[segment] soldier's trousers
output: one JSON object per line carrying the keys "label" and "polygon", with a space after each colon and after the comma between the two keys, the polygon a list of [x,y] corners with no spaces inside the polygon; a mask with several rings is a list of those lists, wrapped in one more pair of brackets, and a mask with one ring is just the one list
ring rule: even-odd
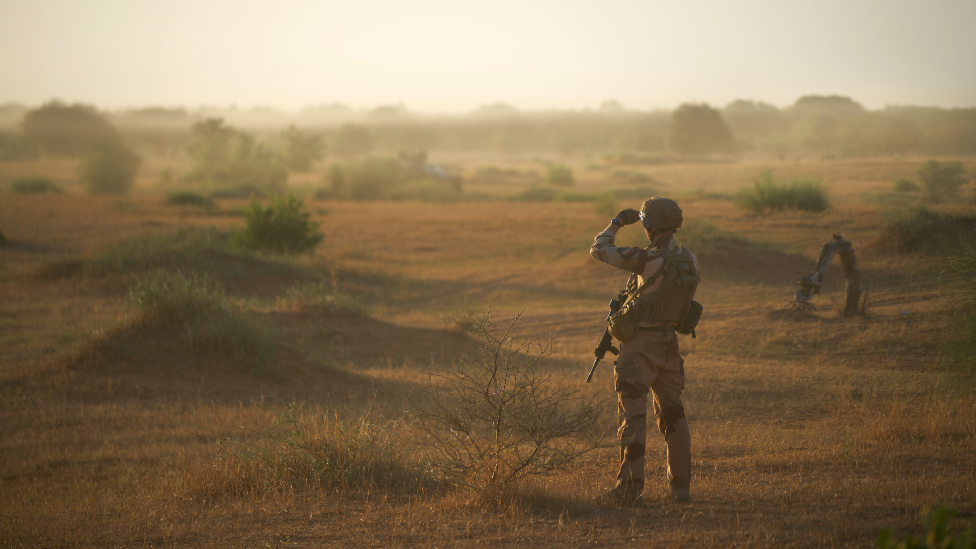
{"label": "soldier's trousers", "polygon": [[677,337],[672,328],[665,331],[641,331],[632,339],[621,344],[619,357],[614,370],[615,389],[618,395],[618,435],[621,445],[621,462],[616,484],[642,484],[644,480],[648,392],[652,392],[654,410],[659,430],[664,434],[667,446],[668,478],[672,489],[688,488],[690,484],[690,433],[680,397],[684,387],[684,374],[683,361],[679,353]]}

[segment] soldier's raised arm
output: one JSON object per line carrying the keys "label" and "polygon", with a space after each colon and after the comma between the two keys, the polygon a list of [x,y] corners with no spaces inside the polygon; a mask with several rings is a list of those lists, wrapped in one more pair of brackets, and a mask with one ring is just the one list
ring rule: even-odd
{"label": "soldier's raised arm", "polygon": [[596,236],[594,241],[590,248],[590,255],[600,261],[612,266],[631,273],[642,274],[648,261],[653,259],[645,249],[629,247],[616,247],[614,242],[616,233],[621,227],[635,223],[640,220],[640,213],[632,209],[626,209],[617,214],[611,221],[607,228]]}

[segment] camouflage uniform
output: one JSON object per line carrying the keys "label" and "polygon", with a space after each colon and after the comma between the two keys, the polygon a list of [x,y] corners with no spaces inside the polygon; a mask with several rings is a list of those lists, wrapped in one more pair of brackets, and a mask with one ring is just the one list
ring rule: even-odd
{"label": "camouflage uniform", "polygon": [[[672,489],[687,489],[690,484],[690,434],[681,398],[685,383],[683,360],[680,356],[675,326],[670,323],[652,324],[641,321],[641,329],[634,338],[621,344],[619,357],[614,368],[614,384],[618,397],[618,434],[621,444],[621,461],[616,485],[632,485],[642,490],[645,464],[647,395],[651,391],[657,424],[667,443],[668,478]],[[653,276],[663,264],[664,259],[656,254],[652,248],[619,248],[614,245],[614,232],[607,230],[598,235],[590,249],[593,257],[616,268],[639,275],[638,284],[642,284],[645,276]],[[673,250],[678,248],[670,234],[663,234],[654,241],[659,244],[667,240],[667,247]],[[650,293],[662,284],[660,279],[644,289],[644,294]],[[700,269],[697,257],[685,250],[679,253],[690,254],[700,277]]]}

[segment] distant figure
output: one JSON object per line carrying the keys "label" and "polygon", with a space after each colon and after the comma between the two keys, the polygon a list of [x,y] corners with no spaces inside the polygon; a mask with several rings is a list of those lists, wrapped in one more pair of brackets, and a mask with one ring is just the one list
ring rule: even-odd
{"label": "distant figure", "polygon": [[[690,433],[681,398],[685,383],[684,361],[680,356],[676,331],[686,319],[699,280],[700,268],[698,259],[689,251],[677,246],[672,236],[682,224],[682,211],[672,199],[654,197],[644,203],[640,212],[630,209],[621,211],[596,238],[589,252],[596,259],[633,274],[628,286],[632,288],[643,286],[639,299],[640,322],[637,334],[620,344],[620,353],[614,368],[614,385],[618,398],[618,437],[620,441],[620,462],[615,488],[598,498],[601,503],[612,505],[641,505],[643,501],[645,463],[647,396],[651,391],[657,424],[667,443],[667,474],[670,485],[670,499],[679,502],[690,502],[691,453],[690,448]],[[620,228],[641,221],[650,246],[644,249],[614,246],[615,235]]]}

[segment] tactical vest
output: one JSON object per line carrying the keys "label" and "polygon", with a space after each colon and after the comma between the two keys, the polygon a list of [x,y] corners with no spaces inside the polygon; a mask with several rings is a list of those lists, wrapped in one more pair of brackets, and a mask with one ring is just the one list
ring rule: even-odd
{"label": "tactical vest", "polygon": [[661,283],[653,292],[644,292],[639,296],[641,321],[654,324],[664,322],[675,323],[680,326],[687,318],[700,279],[694,265],[691,255],[678,253],[684,248],[673,249],[666,248],[656,248],[651,251],[665,258],[664,263],[655,278],[662,277]]}

